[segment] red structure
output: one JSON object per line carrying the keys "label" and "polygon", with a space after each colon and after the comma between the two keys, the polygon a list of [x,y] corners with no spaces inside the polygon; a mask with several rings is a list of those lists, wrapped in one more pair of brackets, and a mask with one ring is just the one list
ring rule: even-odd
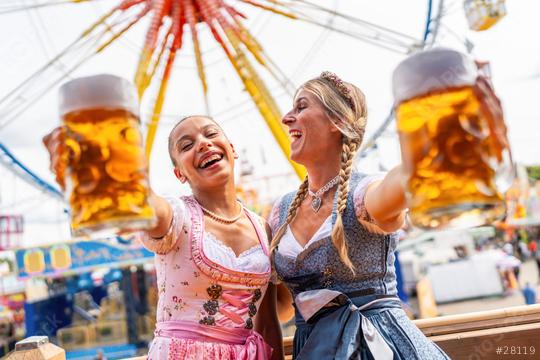
{"label": "red structure", "polygon": [[0,250],[5,250],[10,249],[16,247],[22,234],[24,230],[24,221],[22,215],[0,215]]}

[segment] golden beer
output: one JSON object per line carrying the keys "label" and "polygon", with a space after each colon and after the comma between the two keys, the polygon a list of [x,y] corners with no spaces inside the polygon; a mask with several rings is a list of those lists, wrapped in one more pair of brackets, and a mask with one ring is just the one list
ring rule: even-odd
{"label": "golden beer", "polygon": [[[502,217],[506,211],[502,189],[511,182],[512,166],[503,118],[490,111],[485,99],[478,96],[473,86],[477,73],[471,72],[473,64],[462,64],[467,58],[456,52],[440,53],[436,49],[434,59],[443,62],[441,68],[429,63],[431,53],[421,53],[418,66],[405,66],[407,71],[417,70],[416,78],[410,80],[414,74],[408,73],[404,78],[408,80],[409,90],[398,94],[402,97],[404,93],[412,96],[399,102],[396,112],[397,125],[400,141],[403,166],[408,178],[406,183],[409,197],[409,214],[414,225],[423,228],[467,227],[486,224]],[[427,79],[422,76],[422,71],[428,71]],[[449,55],[451,59],[440,59],[445,55]],[[421,82],[414,86],[414,80]],[[435,77],[437,73],[442,74],[439,78]]]}
{"label": "golden beer", "polygon": [[66,175],[66,185],[71,211],[71,226],[75,235],[83,235],[102,230],[113,232],[123,229],[134,229],[149,228],[155,224],[154,212],[148,201],[149,191],[147,169],[147,162],[144,155],[139,125],[136,96],[132,85],[124,79],[108,75],[100,75],[95,77],[76,79],[64,85],[60,91],[62,116],[66,131],[65,145],[67,150],[68,164]]}

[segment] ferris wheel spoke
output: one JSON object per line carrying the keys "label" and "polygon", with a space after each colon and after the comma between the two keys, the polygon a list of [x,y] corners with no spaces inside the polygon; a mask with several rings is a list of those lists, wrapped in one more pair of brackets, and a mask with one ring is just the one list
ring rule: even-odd
{"label": "ferris wheel spoke", "polygon": [[17,13],[18,12],[57,6],[62,5],[71,5],[86,2],[92,2],[103,1],[101,0],[59,0],[39,1],[35,1],[34,4],[21,4],[20,0],[9,1],[4,0],[0,6],[0,15]]}
{"label": "ferris wheel spoke", "polygon": [[237,13],[232,11],[228,11],[231,17],[234,22],[234,26],[236,26],[242,36],[240,39],[244,45],[256,59],[282,87],[285,91],[291,95],[294,93],[294,86],[283,72],[272,60],[264,50],[260,43],[257,40],[241,22]]}
{"label": "ferris wheel spoke", "polygon": [[101,52],[136,23],[143,15],[132,18],[121,16],[110,24],[105,23],[115,12],[111,11],[89,27],[72,43],[0,100],[0,112],[2,120],[0,124],[0,130],[12,123],[21,114],[47,93],[51,88],[57,85],[92,57]]}
{"label": "ferris wheel spoke", "polygon": [[[287,133],[284,129],[281,123],[281,114],[278,107],[270,93],[250,63],[243,51],[237,48],[236,60],[233,64],[253,102],[262,116],[278,144],[286,156],[290,156],[290,145]],[[298,176],[302,179],[305,175],[305,170],[299,166],[292,163],[293,167]]]}
{"label": "ferris wheel spoke", "polygon": [[[401,53],[407,52],[412,48],[418,47],[421,41],[411,36],[362,19],[351,16],[307,1],[299,0],[287,3],[279,0],[266,0],[267,2],[287,8],[290,12],[293,18],[297,19],[355,38],[386,49],[392,51]],[[304,11],[306,7],[316,10],[319,12],[324,12],[336,17],[343,19],[363,29],[363,32],[355,32],[327,24],[324,23]],[[304,7],[298,7],[300,3]]]}
{"label": "ferris wheel spoke", "polygon": [[[88,37],[94,30],[97,26],[103,22],[108,18],[113,15],[113,10],[103,16],[95,23],[85,30],[77,39],[67,46],[52,59],[39,69],[33,74],[16,87],[12,92],[16,92],[20,88],[26,86],[34,77],[38,75],[44,71],[53,64],[59,62],[65,56],[80,46],[86,41],[88,41]],[[9,97],[11,93],[0,99],[0,107],[6,102]]]}
{"label": "ferris wheel spoke", "polygon": [[394,112],[393,108],[380,126],[376,129],[369,139],[365,140],[359,152],[361,157],[370,149],[374,147],[378,138],[385,132],[389,125],[393,122],[394,118]]}
{"label": "ferris wheel spoke", "polygon": [[182,46],[181,38],[182,39],[185,18],[183,17],[181,4],[178,2],[172,4],[171,10],[172,22],[167,35],[164,40],[163,43],[167,45],[165,65],[163,71],[157,97],[153,108],[151,120],[147,128],[146,140],[145,144],[146,148],[146,154],[149,159],[155,137],[158,123],[160,119],[166,95],[166,93],[173,66],[177,52]]}
{"label": "ferris wheel spoke", "polygon": [[[201,18],[204,23],[206,23],[212,35],[216,41],[220,46],[224,52],[228,60],[233,64],[233,57],[232,50],[229,45],[225,41],[218,28],[214,25],[210,11],[209,11],[207,2],[204,0],[195,0],[193,4],[196,4],[199,9]],[[206,82],[204,74],[204,69],[202,66],[202,54],[200,58],[196,58],[198,67],[200,62],[202,72],[199,75],[201,78],[201,82],[203,82],[203,89],[205,88]],[[205,92],[205,104],[208,114],[210,114],[209,104],[207,96]],[[197,34],[195,27],[191,31],[196,34]]]}
{"label": "ferris wheel spoke", "polygon": [[150,155],[153,144],[157,130],[157,126],[160,119],[166,95],[168,84],[172,69],[173,64],[176,56],[177,50],[172,48],[167,54],[166,58],[166,62],[160,84],[156,100],[155,100],[153,108],[150,122],[148,123],[147,130],[146,139],[145,143],[146,149],[145,149],[147,157],[151,156]]}
{"label": "ferris wheel spoke", "polygon": [[[117,5],[83,32],[80,37],[12,91],[0,100],[0,130],[11,122],[52,87],[60,82],[92,57],[111,46],[142,18],[147,18],[150,23],[136,69],[135,80],[139,97],[143,97],[149,86],[157,82],[158,93],[153,105],[147,133],[146,152],[150,154],[158,123],[161,117],[169,81],[177,54],[181,48],[184,28],[190,31],[194,52],[194,58],[202,88],[207,112],[210,114],[207,95],[208,89],[205,65],[201,48],[199,23],[207,27],[235,70],[251,100],[262,116],[285,154],[289,152],[289,139],[280,121],[281,115],[275,100],[257,71],[263,68],[279,85],[279,89],[292,94],[295,88],[291,81],[266,52],[256,38],[244,24],[245,15],[223,0],[113,0]],[[394,52],[402,54],[422,46],[422,41],[403,33],[306,0],[238,0],[234,2],[265,10],[261,13],[268,13],[310,24],[322,29],[325,37],[334,32]],[[102,0],[27,0],[23,6],[20,1],[5,0],[0,2],[0,15],[25,10]],[[375,143],[376,137],[366,143],[372,147]],[[295,167],[296,172],[302,177],[303,170]]]}
{"label": "ferris wheel spoke", "polygon": [[327,13],[347,20],[353,23],[361,25],[368,27],[377,29],[385,33],[393,34],[393,35],[407,39],[411,41],[419,41],[419,39],[404,33],[395,30],[372,22],[346,14],[337,11],[311,2],[306,0],[296,0],[295,3],[303,3],[312,7],[316,9]]}
{"label": "ferris wheel spoke", "polygon": [[[275,7],[266,5],[263,4],[252,0],[240,0],[240,1],[253,6],[256,7],[260,8],[264,10],[269,11],[275,14],[281,15],[287,17],[291,19],[296,19],[296,15],[288,11],[279,9]],[[271,2],[275,5],[280,5],[273,2]]]}
{"label": "ferris wheel spoke", "polygon": [[147,31],[143,49],[140,56],[135,76],[135,83],[138,90],[139,99],[140,97],[141,99],[151,80],[150,76],[151,72],[150,70],[152,59],[155,55],[154,53],[157,47],[160,32],[163,32],[163,27],[161,26],[170,0],[157,0],[152,8],[152,16],[150,25]]}
{"label": "ferris wheel spoke", "polygon": [[148,83],[144,85],[143,92],[145,92],[151,81],[156,75],[158,69],[168,49],[168,44],[172,35],[171,27],[169,30],[160,35],[160,40],[158,40],[159,50],[157,54],[154,53],[150,62],[149,67],[150,68],[146,75],[147,81]]}
{"label": "ferris wheel spoke", "polygon": [[0,131],[14,121],[21,114],[26,110],[36,101],[48,92],[50,88],[56,85],[68,76],[77,66],[70,66],[66,64],[73,63],[80,64],[84,63],[74,54],[78,48],[83,48],[94,39],[90,37],[83,42],[77,43],[70,46],[64,54],[60,57],[55,58],[27,79],[15,89],[6,95],[0,102],[0,112],[2,120],[0,123]]}
{"label": "ferris wheel spoke", "polygon": [[195,61],[197,69],[198,76],[201,83],[206,111],[207,114],[210,114],[210,109],[208,97],[208,87],[206,78],[206,74],[204,66],[203,57],[201,50],[199,38],[198,33],[196,27],[197,22],[196,18],[194,5],[191,0],[183,0],[183,4],[185,11],[185,16],[191,35],[195,56]]}
{"label": "ferris wheel spoke", "polygon": [[0,142],[0,164],[13,173],[13,174],[29,184],[35,186],[58,199],[63,199],[63,195],[61,191],[41,178],[27,167],[13,154],[9,150],[4,144]]}
{"label": "ferris wheel spoke", "polygon": [[[231,43],[236,53],[232,63],[243,83],[245,88],[267,125],[285,155],[289,157],[290,147],[289,138],[281,122],[281,113],[274,99],[266,86],[249,61],[245,53],[233,39]],[[295,171],[300,178],[305,177],[305,170],[294,163],[290,163]]]}
{"label": "ferris wheel spoke", "polygon": [[322,23],[316,20],[308,18],[300,18],[300,20],[332,31],[333,32],[341,34],[370,44],[393,52],[398,53],[405,54],[413,47],[409,44],[390,42],[384,41],[376,36],[356,33],[333,26],[328,24]]}
{"label": "ferris wheel spoke", "polygon": [[[211,7],[212,4],[207,1],[201,0],[196,0],[200,10],[203,20],[209,27],[215,39],[222,48],[233,67],[243,83],[245,89],[250,96],[257,109],[262,116],[280,147],[285,154],[289,154],[289,140],[287,134],[283,128],[280,120],[281,115],[278,107],[263,81],[262,81],[249,61],[247,55],[243,49],[244,45],[251,53],[251,51],[240,38],[238,29],[234,30],[232,25],[226,21],[224,17],[220,16]],[[297,165],[292,164],[298,176],[303,177],[305,171]]]}
{"label": "ferris wheel spoke", "polygon": [[[409,41],[397,38],[394,34],[363,26],[365,30],[371,31],[370,34],[354,32],[339,28],[336,26],[325,23],[311,16],[295,7],[293,3],[287,4],[283,2],[275,0],[267,0],[268,2],[285,7],[289,9],[288,17],[315,25],[319,27],[357,39],[393,52],[402,53],[406,53],[416,45],[411,45]],[[343,15],[341,16],[347,19],[354,19],[356,24],[364,25],[364,21],[348,16]],[[317,4],[317,9],[321,8],[333,15],[341,15],[333,10],[320,7]],[[253,0],[244,0],[252,4]]]}
{"label": "ferris wheel spoke", "polygon": [[195,0],[195,2],[198,6],[203,20],[209,28],[214,38],[223,49],[227,57],[230,61],[232,57],[231,49],[228,44],[224,41],[223,37],[220,33],[219,29],[214,25],[213,20],[208,8],[208,5],[205,0]]}

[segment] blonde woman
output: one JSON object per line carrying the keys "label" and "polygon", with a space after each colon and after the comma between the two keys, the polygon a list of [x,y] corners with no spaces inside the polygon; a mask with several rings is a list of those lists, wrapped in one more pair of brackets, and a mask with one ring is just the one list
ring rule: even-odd
{"label": "blonde woman", "polygon": [[397,236],[396,232],[403,224],[405,216],[405,196],[399,166],[384,176],[369,176],[353,171],[353,160],[362,142],[367,118],[367,113],[364,95],[357,87],[344,82],[333,73],[325,72],[317,78],[308,81],[299,88],[294,98],[293,109],[286,114],[282,121],[289,129],[291,139],[291,159],[305,166],[309,174],[296,192],[287,194],[276,202],[269,220],[273,235],[271,249],[274,267],[278,278],[288,287],[294,298],[296,329],[293,355],[293,359],[448,359],[444,352],[425,337],[406,316],[397,297],[394,257]]}

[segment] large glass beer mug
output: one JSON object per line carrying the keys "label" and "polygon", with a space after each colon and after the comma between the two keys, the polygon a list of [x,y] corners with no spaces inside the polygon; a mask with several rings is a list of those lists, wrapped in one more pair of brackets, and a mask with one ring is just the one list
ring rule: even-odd
{"label": "large glass beer mug", "polygon": [[396,105],[396,115],[403,165],[407,178],[406,183],[411,221],[417,226],[423,228],[459,228],[488,224],[504,215],[505,207],[503,192],[510,186],[514,172],[500,104],[487,80],[480,76],[475,61],[462,53],[448,49],[434,49],[412,55],[399,64],[393,75],[393,89]]}
{"label": "large glass beer mug", "polygon": [[66,129],[65,144],[68,160],[66,175],[66,191],[71,209],[71,226],[75,236],[86,235],[97,231],[116,232],[122,229],[139,229],[152,227],[156,221],[154,212],[148,201],[149,191],[146,159],[143,151],[141,134],[139,130],[138,103],[134,86],[126,80],[112,75],[99,75],[71,80],[63,85],[59,90],[60,114]]}

